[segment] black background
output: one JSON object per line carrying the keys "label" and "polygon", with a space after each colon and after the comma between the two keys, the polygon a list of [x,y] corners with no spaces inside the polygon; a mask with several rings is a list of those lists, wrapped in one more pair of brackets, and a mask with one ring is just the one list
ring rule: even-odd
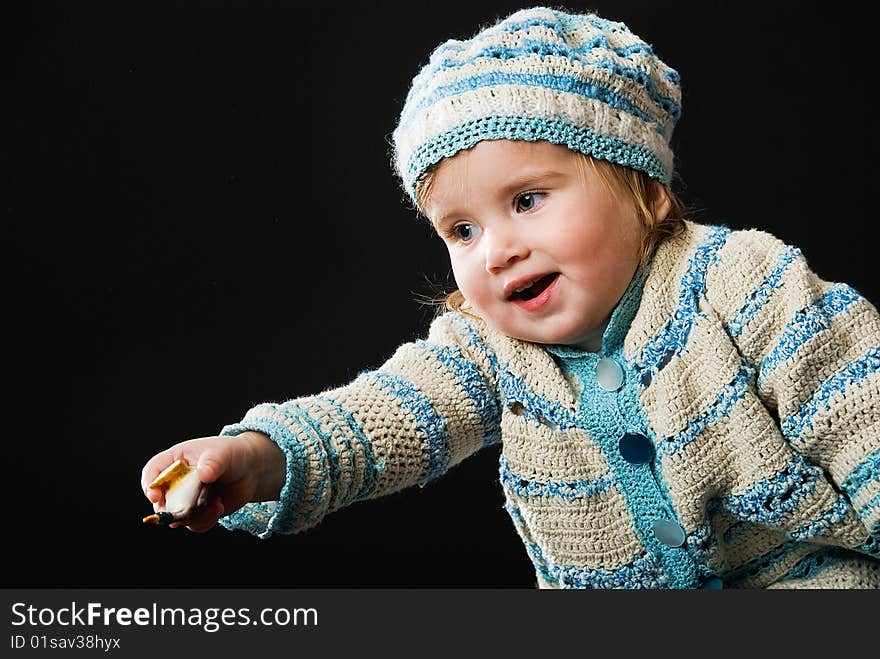
{"label": "black background", "polygon": [[[433,311],[413,300],[448,286],[445,249],[410,209],[389,166],[389,139],[412,77],[441,40],[467,37],[526,2],[297,3],[243,2],[30,2],[3,4],[3,105],[11,115],[0,149],[5,167],[4,246],[12,287],[5,323],[7,400],[4,451],[4,586],[315,586],[533,586],[533,570],[505,512],[497,474],[498,447],[480,453],[432,484],[339,511],[309,533],[263,540],[217,528],[205,535],[140,525],[151,508],[140,491],[140,468],[152,454],[184,439],[215,434],[257,402],[278,401],[340,385],[384,361],[400,342],[422,336]],[[847,281],[875,303],[880,297],[876,276],[876,149],[875,61],[859,2],[837,2],[820,13],[799,2],[662,2],[611,0],[566,5],[624,21],[683,76],[683,116],[673,139],[680,178],[674,186],[699,222],[766,229],[802,249],[814,270],[828,280]]]}

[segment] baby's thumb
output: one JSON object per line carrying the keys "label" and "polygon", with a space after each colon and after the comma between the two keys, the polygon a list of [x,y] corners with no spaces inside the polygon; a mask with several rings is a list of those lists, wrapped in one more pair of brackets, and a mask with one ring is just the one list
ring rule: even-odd
{"label": "baby's thumb", "polygon": [[197,464],[197,468],[200,481],[204,483],[213,483],[221,477],[227,469],[228,465],[226,465],[224,460],[215,452],[209,450],[202,453],[199,457]]}

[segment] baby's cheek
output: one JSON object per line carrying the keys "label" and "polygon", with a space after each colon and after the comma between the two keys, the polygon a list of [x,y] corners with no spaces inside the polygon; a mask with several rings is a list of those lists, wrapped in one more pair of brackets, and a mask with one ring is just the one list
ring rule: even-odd
{"label": "baby's cheek", "polygon": [[470,295],[466,290],[460,289],[468,302],[477,314],[485,319],[492,319],[501,320],[497,303],[493,304],[486,296],[472,291]]}
{"label": "baby's cheek", "polygon": [[607,235],[604,239],[581,243],[580,249],[572,250],[569,262],[575,264],[575,268],[586,281],[590,282],[594,290],[606,287],[616,288],[618,278],[631,274],[639,258],[640,243],[623,241]]}
{"label": "baby's cheek", "polygon": [[565,247],[573,253],[596,255],[613,248],[613,244],[619,242],[618,238],[619,228],[607,222],[580,222],[573,225],[564,237],[560,236]]}
{"label": "baby's cheek", "polygon": [[455,259],[452,263],[453,273],[457,287],[471,304],[478,304],[485,296],[485,284],[484,279],[477,270],[465,259]]}

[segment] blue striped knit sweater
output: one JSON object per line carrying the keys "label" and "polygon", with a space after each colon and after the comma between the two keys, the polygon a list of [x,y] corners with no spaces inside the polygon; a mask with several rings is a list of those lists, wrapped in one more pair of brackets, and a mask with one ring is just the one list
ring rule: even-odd
{"label": "blue striped knit sweater", "polygon": [[[250,504],[220,522],[226,527],[245,529],[262,537],[314,527],[327,513],[351,503],[431,481],[484,446],[501,442],[500,477],[507,509],[535,567],[538,586],[559,588],[880,587],[880,317],[874,307],[849,286],[824,282],[811,271],[800,251],[759,230],[739,231],[687,222],[685,233],[661,244],[648,267],[639,270],[611,316],[600,353],[528,343],[500,335],[472,316],[449,312],[433,322],[426,340],[403,345],[380,369],[363,373],[347,386],[283,403],[258,405],[222,434],[256,430],[269,434],[287,456],[287,477],[279,503]],[[623,378],[609,388],[596,367],[609,361]],[[646,461],[631,461],[620,440],[625,436],[637,443]]]}

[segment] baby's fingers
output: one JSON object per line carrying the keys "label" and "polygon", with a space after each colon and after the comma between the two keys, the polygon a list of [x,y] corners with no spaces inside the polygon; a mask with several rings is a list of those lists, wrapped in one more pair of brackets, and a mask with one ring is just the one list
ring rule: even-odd
{"label": "baby's fingers", "polygon": [[155,506],[153,507],[164,505],[164,494],[161,490],[154,488],[146,488],[145,494],[148,499]]}
{"label": "baby's fingers", "polygon": [[149,486],[161,472],[174,462],[173,448],[161,452],[152,457],[142,468],[141,479],[141,486],[144,493],[151,502],[158,502],[161,498],[161,492],[155,489],[151,489]]}
{"label": "baby's fingers", "polygon": [[202,533],[207,531],[214,527],[219,519],[225,512],[223,504],[219,497],[215,497],[207,504],[206,508],[189,520],[185,522],[171,524],[174,527],[185,524],[190,531]]}

